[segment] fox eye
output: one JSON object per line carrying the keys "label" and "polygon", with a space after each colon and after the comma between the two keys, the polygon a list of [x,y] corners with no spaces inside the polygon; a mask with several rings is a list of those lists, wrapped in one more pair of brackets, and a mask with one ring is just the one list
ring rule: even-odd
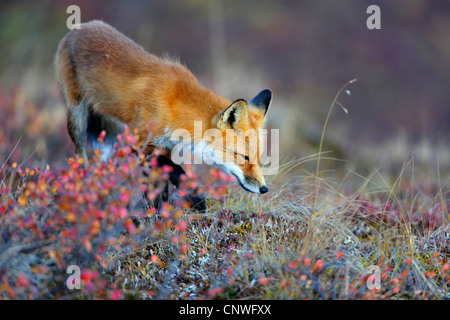
{"label": "fox eye", "polygon": [[242,158],[243,156],[244,160],[249,161],[249,157],[246,155],[240,154]]}

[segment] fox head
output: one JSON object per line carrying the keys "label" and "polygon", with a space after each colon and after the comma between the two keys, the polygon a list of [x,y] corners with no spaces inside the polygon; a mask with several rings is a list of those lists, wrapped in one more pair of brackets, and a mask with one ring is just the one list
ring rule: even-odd
{"label": "fox head", "polygon": [[272,91],[269,89],[265,89],[249,102],[242,99],[237,100],[213,117],[211,125],[220,130],[222,138],[221,156],[224,161],[219,164],[217,162],[212,164],[220,168],[227,173],[235,176],[242,188],[250,192],[261,194],[268,191],[259,163],[261,146],[264,138],[260,129],[263,128],[266,114],[272,99]]}

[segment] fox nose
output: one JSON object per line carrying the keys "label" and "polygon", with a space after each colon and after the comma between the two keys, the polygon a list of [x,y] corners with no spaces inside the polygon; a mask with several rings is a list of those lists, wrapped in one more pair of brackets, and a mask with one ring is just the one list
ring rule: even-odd
{"label": "fox nose", "polygon": [[263,194],[267,192],[268,190],[267,186],[261,186],[263,187],[259,187],[261,188],[259,189],[261,194]]}

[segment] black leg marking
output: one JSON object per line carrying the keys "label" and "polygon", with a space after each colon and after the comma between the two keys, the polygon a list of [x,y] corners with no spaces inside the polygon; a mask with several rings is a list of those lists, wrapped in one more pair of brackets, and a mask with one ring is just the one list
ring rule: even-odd
{"label": "black leg marking", "polygon": [[[186,174],[182,167],[176,164],[170,159],[163,155],[157,157],[158,162],[158,166],[163,167],[161,166],[168,165],[173,168],[169,175],[169,179],[172,184],[177,188],[179,188],[181,176],[182,174]],[[192,194],[190,194],[185,198],[191,203],[191,207],[201,212],[206,212],[206,202],[205,197],[198,193],[196,189]],[[168,201],[168,195],[169,187],[167,183],[161,196],[162,201]]]}

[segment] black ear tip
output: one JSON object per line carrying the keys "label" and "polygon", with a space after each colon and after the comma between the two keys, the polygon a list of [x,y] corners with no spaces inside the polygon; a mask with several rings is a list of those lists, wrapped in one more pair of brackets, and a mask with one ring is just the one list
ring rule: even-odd
{"label": "black ear tip", "polygon": [[251,100],[249,104],[250,104],[255,107],[261,109],[266,113],[272,99],[272,90],[270,89],[263,89],[257,96]]}
{"label": "black ear tip", "polygon": [[272,90],[268,88],[263,90],[258,94],[258,96],[263,97],[271,97],[272,95]]}
{"label": "black ear tip", "polygon": [[272,98],[272,94],[273,96],[272,90],[267,88],[262,91],[261,91],[260,95],[266,99],[267,99],[271,100]]}
{"label": "black ear tip", "polygon": [[244,99],[238,99],[234,101],[233,101],[230,106],[236,103],[242,103],[247,104],[247,101]]}

